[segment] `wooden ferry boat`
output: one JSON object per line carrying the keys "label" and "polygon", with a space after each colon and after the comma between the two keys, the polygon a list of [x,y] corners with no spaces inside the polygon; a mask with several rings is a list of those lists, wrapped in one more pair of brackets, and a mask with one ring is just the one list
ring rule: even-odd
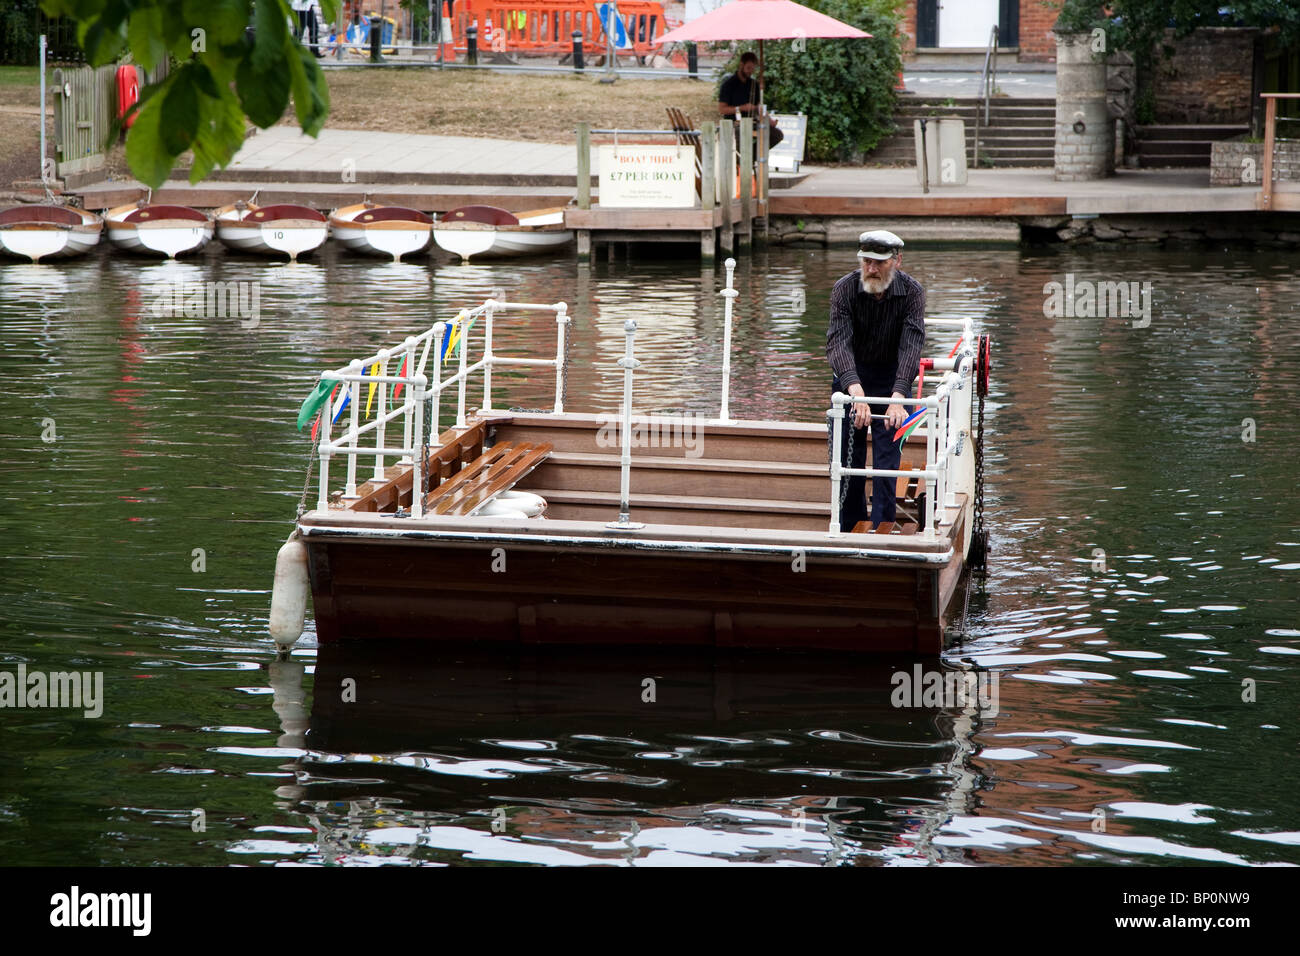
{"label": "wooden ferry boat", "polygon": [[328,216],[332,236],[351,251],[390,257],[398,262],[403,256],[416,254],[428,248],[432,238],[433,218],[418,210],[397,206],[380,206],[370,201],[338,208]]}
{"label": "wooden ferry boat", "polygon": [[182,254],[200,250],[214,235],[214,223],[205,213],[187,206],[141,202],[121,205],[105,213],[108,237],[115,246],[131,252],[161,255],[167,258],[176,258]]}
{"label": "wooden ferry boat", "polygon": [[515,214],[494,206],[471,205],[449,210],[433,228],[434,239],[439,247],[468,261],[472,257],[507,257],[537,254],[557,249],[574,240],[574,232],[563,227],[563,207],[532,210]]}
{"label": "wooden ferry boat", "polygon": [[79,208],[52,203],[13,206],[0,211],[0,251],[13,257],[37,263],[44,259],[72,257],[83,254],[98,244],[103,230],[103,221],[98,215]]}
{"label": "wooden ferry boat", "polygon": [[[631,645],[706,645],[938,653],[943,649],[973,538],[977,442],[972,431],[972,400],[987,374],[987,340],[975,336],[970,320],[926,320],[932,331],[956,331],[930,365],[930,392],[915,403],[929,409],[928,424],[907,437],[899,470],[840,468],[840,430],[821,422],[736,421],[727,413],[732,290],[728,288],[720,412],[711,420],[632,415],[635,323],[625,328],[623,411],[614,417],[568,411],[565,400],[567,306],[489,301],[396,346],[322,376],[316,392],[320,413],[318,493],[314,508],[300,512],[295,531],[278,556],[271,614],[271,636],[284,651],[301,635],[309,589],[321,643],[374,638]],[[840,532],[837,503],[849,474],[895,476],[913,520]],[[554,358],[507,357],[492,351],[494,311],[551,311],[558,327]],[[493,400],[492,369],[515,366],[555,369],[555,404],[550,412],[503,411]],[[440,360],[448,330],[481,318],[482,357],[470,365],[467,345],[450,367]],[[424,435],[424,421],[439,422],[443,395],[456,395],[455,424],[435,435]],[[469,377],[483,379],[482,408],[466,414]],[[373,420],[362,420],[360,396],[374,384],[379,395]],[[827,417],[836,422],[855,399],[837,394]],[[331,466],[341,457],[346,475]]]}

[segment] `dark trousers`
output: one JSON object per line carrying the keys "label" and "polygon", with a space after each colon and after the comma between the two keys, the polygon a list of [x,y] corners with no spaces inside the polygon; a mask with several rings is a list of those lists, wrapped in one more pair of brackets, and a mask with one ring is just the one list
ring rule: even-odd
{"label": "dark trousers", "polygon": [[298,35],[300,39],[305,28],[308,32],[310,49],[313,54],[319,54],[319,31],[315,8],[310,9],[297,11],[298,21]]}
{"label": "dark trousers", "polygon": [[[901,447],[893,438],[894,430],[887,427],[881,419],[871,419],[870,426],[873,468],[898,469],[901,462]],[[846,406],[841,435],[842,465],[854,468],[865,468],[868,437],[868,430],[852,428],[852,406]],[[868,519],[866,500],[866,477],[853,476],[848,479],[840,517],[841,531],[848,532],[860,521]],[[896,477],[874,477],[872,481],[870,520],[874,525],[896,519]],[[892,393],[897,372],[893,367],[885,369],[859,368],[858,373],[864,393],[869,396],[886,396]],[[889,403],[877,404],[869,405],[872,415],[884,415]],[[843,391],[837,375],[832,382],[832,392]],[[847,462],[850,428],[853,443],[851,460]],[[909,415],[913,408],[904,404]]]}

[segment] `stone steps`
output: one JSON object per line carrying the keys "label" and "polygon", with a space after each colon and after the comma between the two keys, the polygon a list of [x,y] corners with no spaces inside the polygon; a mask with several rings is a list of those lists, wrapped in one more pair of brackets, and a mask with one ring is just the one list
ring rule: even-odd
{"label": "stone steps", "polygon": [[981,164],[996,166],[1052,166],[1055,135],[1055,100],[1051,98],[999,98],[990,100],[987,125],[983,123],[983,101],[978,98],[940,100],[929,98],[921,100],[900,102],[894,118],[899,130],[880,144],[867,158],[868,163],[911,165],[915,163],[913,126],[916,119],[961,118],[965,123],[968,164],[973,165],[976,117],[980,119],[979,135]]}

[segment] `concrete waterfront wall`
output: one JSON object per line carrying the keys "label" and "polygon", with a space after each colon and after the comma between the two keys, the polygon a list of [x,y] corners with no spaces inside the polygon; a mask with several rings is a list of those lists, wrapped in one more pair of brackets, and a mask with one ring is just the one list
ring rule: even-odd
{"label": "concrete waterfront wall", "polygon": [[1058,181],[1077,181],[1101,179],[1114,172],[1114,127],[1107,104],[1107,69],[1105,56],[1094,54],[1091,35],[1087,34],[1060,35],[1057,40],[1057,92],[1054,178]]}
{"label": "concrete waterfront wall", "polygon": [[[907,243],[998,243],[1141,244],[1167,246],[1241,246],[1300,249],[1300,215],[1283,213],[1223,212],[1211,216],[1200,212],[1180,214],[1118,215],[1079,220],[1066,216],[1028,217],[896,217],[886,218],[773,216],[769,222],[769,241],[779,244],[811,243],[824,246],[853,246],[862,230],[882,228],[895,232]],[[856,262],[850,253],[845,259],[847,272]]]}
{"label": "concrete waterfront wall", "polygon": [[[1258,186],[1262,184],[1263,166],[1263,144],[1234,139],[1213,142],[1211,146],[1210,186]],[[1288,182],[1300,181],[1300,140],[1277,140],[1275,144],[1273,172],[1275,181]]]}

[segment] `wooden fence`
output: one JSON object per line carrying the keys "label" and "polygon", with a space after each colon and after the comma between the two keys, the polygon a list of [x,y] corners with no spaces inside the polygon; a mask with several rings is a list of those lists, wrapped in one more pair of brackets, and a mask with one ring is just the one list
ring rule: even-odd
{"label": "wooden fence", "polygon": [[[57,177],[103,168],[106,151],[111,147],[118,111],[118,97],[116,79],[117,63],[97,68],[87,67],[60,68],[53,71],[54,126]],[[141,69],[141,91],[148,82],[157,82],[167,75],[168,68],[165,62],[147,74]]]}

